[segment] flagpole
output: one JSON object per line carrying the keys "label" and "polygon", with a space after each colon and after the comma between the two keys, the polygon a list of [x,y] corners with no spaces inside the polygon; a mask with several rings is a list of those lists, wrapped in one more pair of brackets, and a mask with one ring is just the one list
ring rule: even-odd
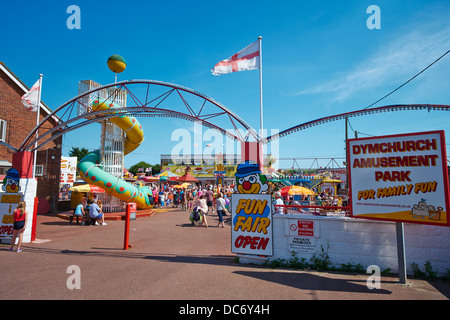
{"label": "flagpole", "polygon": [[[40,104],[41,98],[42,82],[43,74],[40,74],[39,85],[38,97],[37,102],[37,113],[36,126],[38,126],[40,118]],[[33,178],[35,178],[36,169],[37,153],[37,145],[38,147],[37,140],[36,140],[35,145],[34,155],[33,174]],[[38,130],[36,130],[36,138],[37,139],[39,135]]]}
{"label": "flagpole", "polygon": [[259,45],[259,68],[260,88],[260,135],[263,136],[263,102],[262,83],[262,36],[260,36],[258,37]]}

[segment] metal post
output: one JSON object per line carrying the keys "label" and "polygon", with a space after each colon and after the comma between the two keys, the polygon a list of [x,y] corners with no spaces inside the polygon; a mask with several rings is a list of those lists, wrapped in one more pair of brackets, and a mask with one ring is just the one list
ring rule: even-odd
{"label": "metal post", "polygon": [[38,197],[35,197],[34,200],[33,213],[33,217],[31,233],[31,241],[35,241],[36,239],[36,235],[37,219],[38,201]]}
{"label": "metal post", "polygon": [[258,37],[259,45],[259,68],[260,88],[260,135],[263,136],[263,101],[262,82],[262,36],[260,36]]}
{"label": "metal post", "polygon": [[398,261],[399,283],[404,284],[406,284],[407,277],[406,268],[405,244],[404,241],[404,223],[400,222],[396,222],[396,227],[397,245]]}
{"label": "metal post", "polygon": [[129,242],[129,235],[130,217],[130,206],[128,205],[126,205],[125,220],[125,225],[124,240],[124,244],[123,249],[126,250],[130,247]]}
{"label": "metal post", "polygon": [[[40,106],[42,87],[42,82],[43,74],[40,74],[39,83],[39,87],[37,105],[37,111],[36,126],[38,126],[40,122]],[[37,155],[37,150],[38,142],[36,139],[35,145],[34,155],[33,164],[33,178],[35,178],[36,171]],[[39,136],[39,129],[37,129],[36,132],[36,138],[37,140]]]}
{"label": "metal post", "polygon": [[345,120],[345,143],[346,153],[345,151],[346,159],[346,180],[345,187],[348,191],[348,184],[349,178],[348,180],[349,174],[348,176],[349,171],[348,160],[349,162],[347,149],[348,147],[348,143],[347,145],[348,139],[348,117],[346,117]]}

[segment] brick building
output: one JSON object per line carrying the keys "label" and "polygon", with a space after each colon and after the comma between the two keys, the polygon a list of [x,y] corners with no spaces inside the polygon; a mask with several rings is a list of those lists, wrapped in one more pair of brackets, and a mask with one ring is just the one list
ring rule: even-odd
{"label": "brick building", "polygon": [[[18,149],[23,141],[31,131],[35,128],[37,113],[32,111],[27,111],[21,102],[21,98],[29,89],[18,77],[0,61],[0,141]],[[40,199],[45,199],[52,209],[57,206],[59,187],[62,136],[50,142],[38,150],[36,164],[37,192],[37,196],[40,200],[40,205],[46,203]],[[12,164],[12,158],[14,151],[4,145],[0,144],[0,181],[3,180],[5,174]],[[55,127],[59,120],[56,116],[47,121],[39,131],[39,135]],[[40,105],[40,120],[43,120],[51,111],[41,100]]]}

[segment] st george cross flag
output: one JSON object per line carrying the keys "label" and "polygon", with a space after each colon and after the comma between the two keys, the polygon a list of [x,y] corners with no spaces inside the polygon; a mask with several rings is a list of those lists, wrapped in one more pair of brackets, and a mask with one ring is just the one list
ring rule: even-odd
{"label": "st george cross flag", "polygon": [[240,51],[229,58],[221,61],[215,65],[211,71],[213,75],[217,75],[226,74],[238,71],[244,71],[251,70],[259,68],[260,56],[260,52],[259,41],[256,41]]}
{"label": "st george cross flag", "polygon": [[27,93],[22,96],[21,100],[27,110],[36,112],[39,104],[38,98],[39,94],[40,86],[40,80],[38,80]]}

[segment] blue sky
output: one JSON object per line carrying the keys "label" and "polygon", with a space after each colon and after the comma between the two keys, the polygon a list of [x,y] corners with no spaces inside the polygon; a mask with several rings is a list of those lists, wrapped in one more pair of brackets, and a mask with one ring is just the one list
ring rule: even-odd
{"label": "blue sky", "polygon": [[[105,62],[111,54],[120,54],[126,59],[128,66],[118,79],[150,79],[171,82],[191,88],[215,99],[239,115],[255,129],[259,129],[259,71],[255,70],[219,76],[211,75],[210,69],[219,61],[229,57],[262,36],[263,50],[264,128],[281,130],[308,121],[330,115],[362,109],[397,87],[450,49],[449,2],[445,1],[238,1],[128,1],[16,1],[3,4],[0,14],[0,58],[29,88],[44,73],[42,100],[53,110],[77,95],[78,81],[88,79],[107,85],[114,81],[114,76]],[[350,120],[351,127],[361,133],[359,137],[433,130],[446,130],[448,140],[450,136],[450,114],[442,111],[407,111],[354,118]],[[281,158],[344,157],[344,121],[337,121],[292,134],[279,140],[279,154]],[[450,54],[409,84],[375,106],[418,103],[449,104],[450,98]],[[170,140],[173,130],[184,128],[193,131],[192,122],[166,118],[139,118],[145,130],[145,143],[125,158],[125,165],[130,166],[142,160],[151,163],[159,163],[159,154],[170,153],[177,142]],[[100,143],[99,125],[94,124],[66,135],[63,144],[63,155],[73,147],[98,148]],[[77,5],[81,10],[81,30],[69,30],[65,24],[70,15],[66,12],[68,5]],[[381,29],[369,30],[365,24],[369,16],[366,12],[369,5],[378,5],[381,11]],[[314,160],[296,160],[298,165],[308,169]],[[288,160],[279,162],[280,167],[290,168],[294,162]],[[318,162],[324,167],[330,160],[324,159]]]}

